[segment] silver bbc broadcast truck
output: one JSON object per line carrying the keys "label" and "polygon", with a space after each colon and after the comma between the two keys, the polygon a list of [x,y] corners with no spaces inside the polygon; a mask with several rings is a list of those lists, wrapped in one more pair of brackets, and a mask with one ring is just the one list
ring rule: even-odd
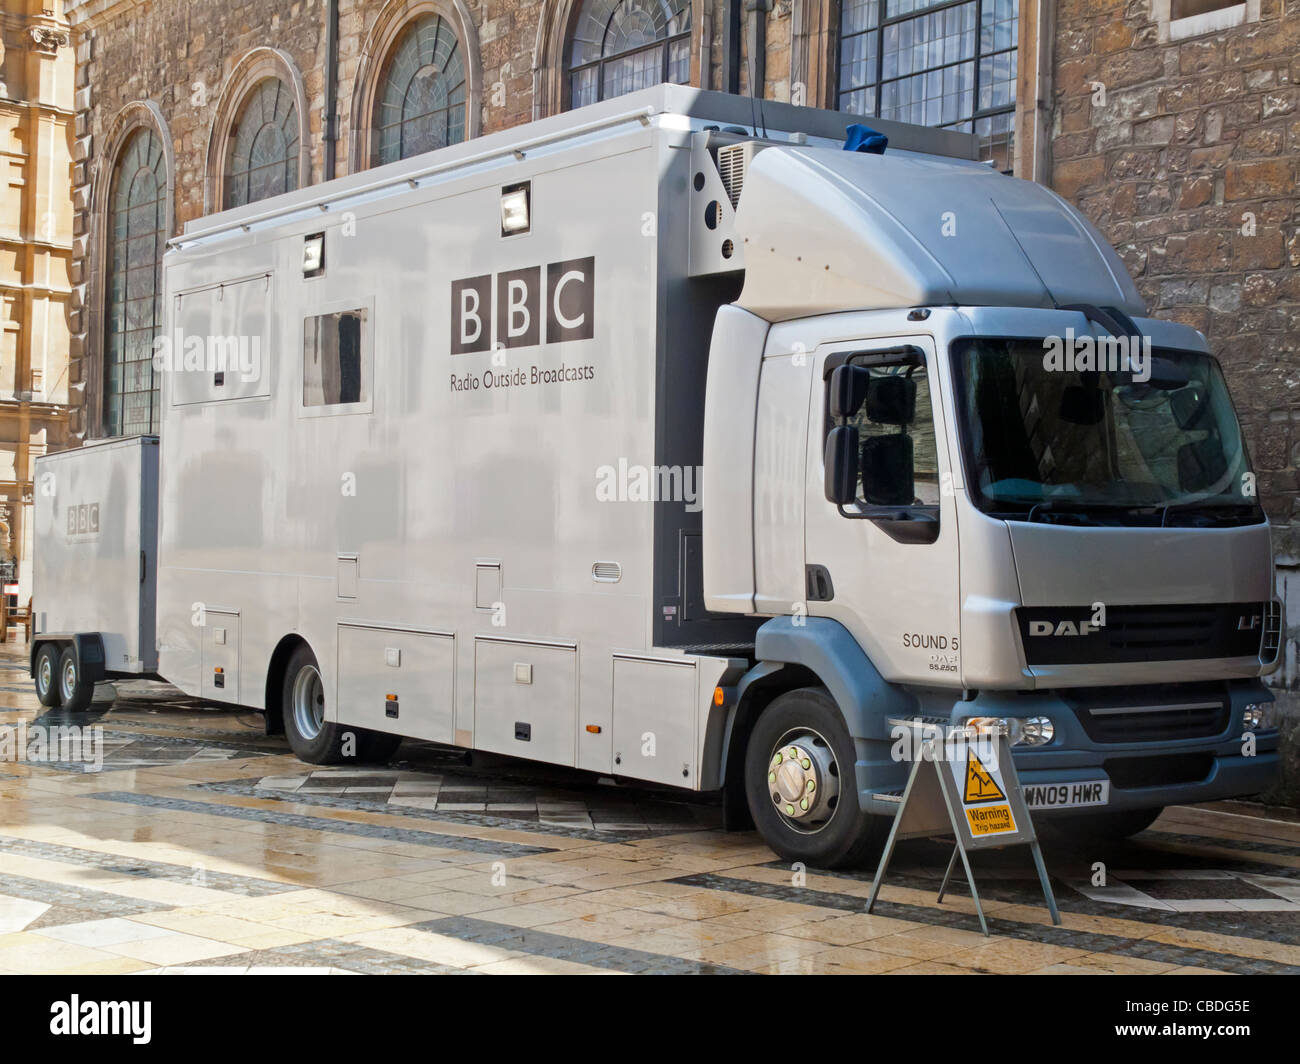
{"label": "silver bbc broadcast truck", "polygon": [[780,856],[829,866],[863,860],[894,812],[909,768],[895,741],[900,719],[1008,728],[1030,807],[1075,831],[1120,836],[1143,829],[1165,805],[1260,792],[1278,768],[1276,720],[1261,677],[1276,665],[1283,619],[1272,589],[1270,537],[1225,381],[1200,332],[1150,317],[1118,257],[1083,216],[1050,191],[979,164],[973,136],[870,120],[890,141],[883,152],[846,150],[846,115],[662,86],[191,222],[164,255],[165,312],[153,363],[162,388],[159,435],[93,444],[39,463],[32,673],[42,702],[84,709],[96,681],[126,675],[161,676],[196,698],[257,708],[308,763],[387,758],[403,736],[696,791],[722,790],[729,824],[753,823]]}

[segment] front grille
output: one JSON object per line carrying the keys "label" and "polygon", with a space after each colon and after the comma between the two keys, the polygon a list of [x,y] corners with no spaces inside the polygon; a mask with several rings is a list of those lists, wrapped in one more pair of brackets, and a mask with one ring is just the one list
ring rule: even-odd
{"label": "front grille", "polygon": [[1015,612],[1028,665],[1108,664],[1153,661],[1259,656],[1262,638],[1267,630],[1268,603],[1254,603],[1111,606],[1104,610],[1104,625],[1097,626],[1093,621],[1103,619],[1103,612],[1089,607],[1021,607]]}
{"label": "front grille", "polygon": [[1164,755],[1149,757],[1111,758],[1103,761],[1103,767],[1115,789],[1128,789],[1202,782],[1213,769],[1213,755],[1206,753],[1190,754]]}
{"label": "front grille", "polygon": [[1075,712],[1086,734],[1096,743],[1152,742],[1214,737],[1224,733],[1228,727],[1230,708],[1226,687],[1222,684],[1172,684],[1156,686],[1070,689],[1059,692],[1061,697]]}

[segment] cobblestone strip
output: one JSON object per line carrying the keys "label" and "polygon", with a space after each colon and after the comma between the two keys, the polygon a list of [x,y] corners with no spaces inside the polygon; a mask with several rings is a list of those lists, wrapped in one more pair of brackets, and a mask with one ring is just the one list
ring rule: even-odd
{"label": "cobblestone strip", "polygon": [[29,857],[94,868],[117,874],[196,885],[215,890],[248,897],[258,897],[302,889],[296,885],[203,869],[200,877],[194,867],[173,864],[27,839],[0,836],[0,853]]}
{"label": "cobblestone strip", "polygon": [[97,800],[118,802],[146,807],[189,812],[265,823],[316,831],[390,840],[441,848],[509,857],[532,856],[555,851],[553,847],[536,846],[376,825],[262,809],[203,802],[123,791],[100,792],[89,796]]}
{"label": "cobblestone strip", "polygon": [[411,925],[407,928],[453,937],[460,940],[627,973],[682,974],[753,974],[737,968],[596,942],[469,917],[447,917]]}
{"label": "cobblestone strip", "polygon": [[[1223,935],[1232,937],[1300,946],[1300,923],[1293,912],[1198,911],[1176,912],[1094,899],[1071,890],[1068,903],[1069,912]],[[987,900],[1036,905],[1041,904],[1035,880],[1020,878],[1010,881],[996,871],[976,871],[981,896]],[[920,875],[906,868],[891,869],[888,880],[891,884],[933,893],[937,892],[940,878],[936,875]],[[1215,866],[1227,871],[1266,876],[1276,875],[1276,866],[1245,862],[1222,861]],[[825,876],[869,884],[874,876],[865,872],[821,871]],[[1129,874],[1121,862],[1114,862],[1114,879],[1118,881],[1141,881],[1141,877]],[[1060,885],[1072,877],[1055,871],[1052,876],[1061,901]],[[785,871],[789,867],[778,861],[764,866]],[[1205,881],[1207,892],[1212,892],[1219,881]],[[1257,887],[1260,897],[1269,894],[1265,888]],[[965,894],[965,887],[959,884],[955,894]],[[1080,872],[1077,878],[1086,879],[1088,874]]]}
{"label": "cobblestone strip", "polygon": [[50,882],[29,877],[0,873],[0,894],[51,905],[50,910],[27,926],[26,931],[42,927],[112,917],[124,917],[172,910],[173,906],[65,883]]}
{"label": "cobblestone strip", "polygon": [[[1300,966],[1133,938],[1008,920],[990,914],[987,918],[990,931],[996,936],[1136,958],[1182,966],[1202,967],[1235,974],[1300,974]],[[787,901],[857,913],[865,912],[865,897],[754,881],[709,873],[680,877],[669,881],[677,884],[741,894],[768,900]],[[873,915],[929,924],[979,931],[975,914],[939,910],[917,905],[877,900]]]}
{"label": "cobblestone strip", "polygon": [[[1246,838],[1226,838],[1216,835],[1197,835],[1147,829],[1138,839],[1165,842],[1201,848],[1209,847],[1290,857],[1300,857],[1300,846],[1264,842]],[[1268,873],[1300,879],[1300,870],[1276,865],[1267,865]]]}

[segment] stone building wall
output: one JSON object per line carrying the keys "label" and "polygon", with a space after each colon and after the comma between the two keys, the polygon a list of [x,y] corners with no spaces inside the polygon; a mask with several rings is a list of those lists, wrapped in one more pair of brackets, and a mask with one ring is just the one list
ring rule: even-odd
{"label": "stone building wall", "polygon": [[1052,167],[1054,189],[1082,208],[1120,252],[1154,314],[1184,322],[1204,332],[1224,367],[1247,437],[1264,506],[1273,522],[1280,588],[1289,600],[1291,625],[1287,666],[1279,680],[1292,688],[1300,679],[1296,650],[1300,605],[1300,275],[1300,204],[1296,201],[1300,146],[1300,0],[1260,0],[1258,19],[1230,29],[1175,40],[1154,16],[1151,0],[1060,0],[1056,14]]}

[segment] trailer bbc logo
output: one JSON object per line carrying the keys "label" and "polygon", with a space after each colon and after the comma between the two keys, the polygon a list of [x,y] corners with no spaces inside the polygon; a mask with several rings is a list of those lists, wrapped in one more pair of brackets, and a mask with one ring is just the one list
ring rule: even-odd
{"label": "trailer bbc logo", "polygon": [[513,348],[594,337],[594,256],[546,264],[545,271],[545,300],[543,306],[543,267],[535,266],[455,280],[451,284],[451,350],[452,355],[489,351],[493,346],[492,328],[495,323],[495,346]]}
{"label": "trailer bbc logo", "polygon": [[100,534],[100,505],[96,503],[69,505],[67,512],[66,533],[69,538],[94,536]]}

